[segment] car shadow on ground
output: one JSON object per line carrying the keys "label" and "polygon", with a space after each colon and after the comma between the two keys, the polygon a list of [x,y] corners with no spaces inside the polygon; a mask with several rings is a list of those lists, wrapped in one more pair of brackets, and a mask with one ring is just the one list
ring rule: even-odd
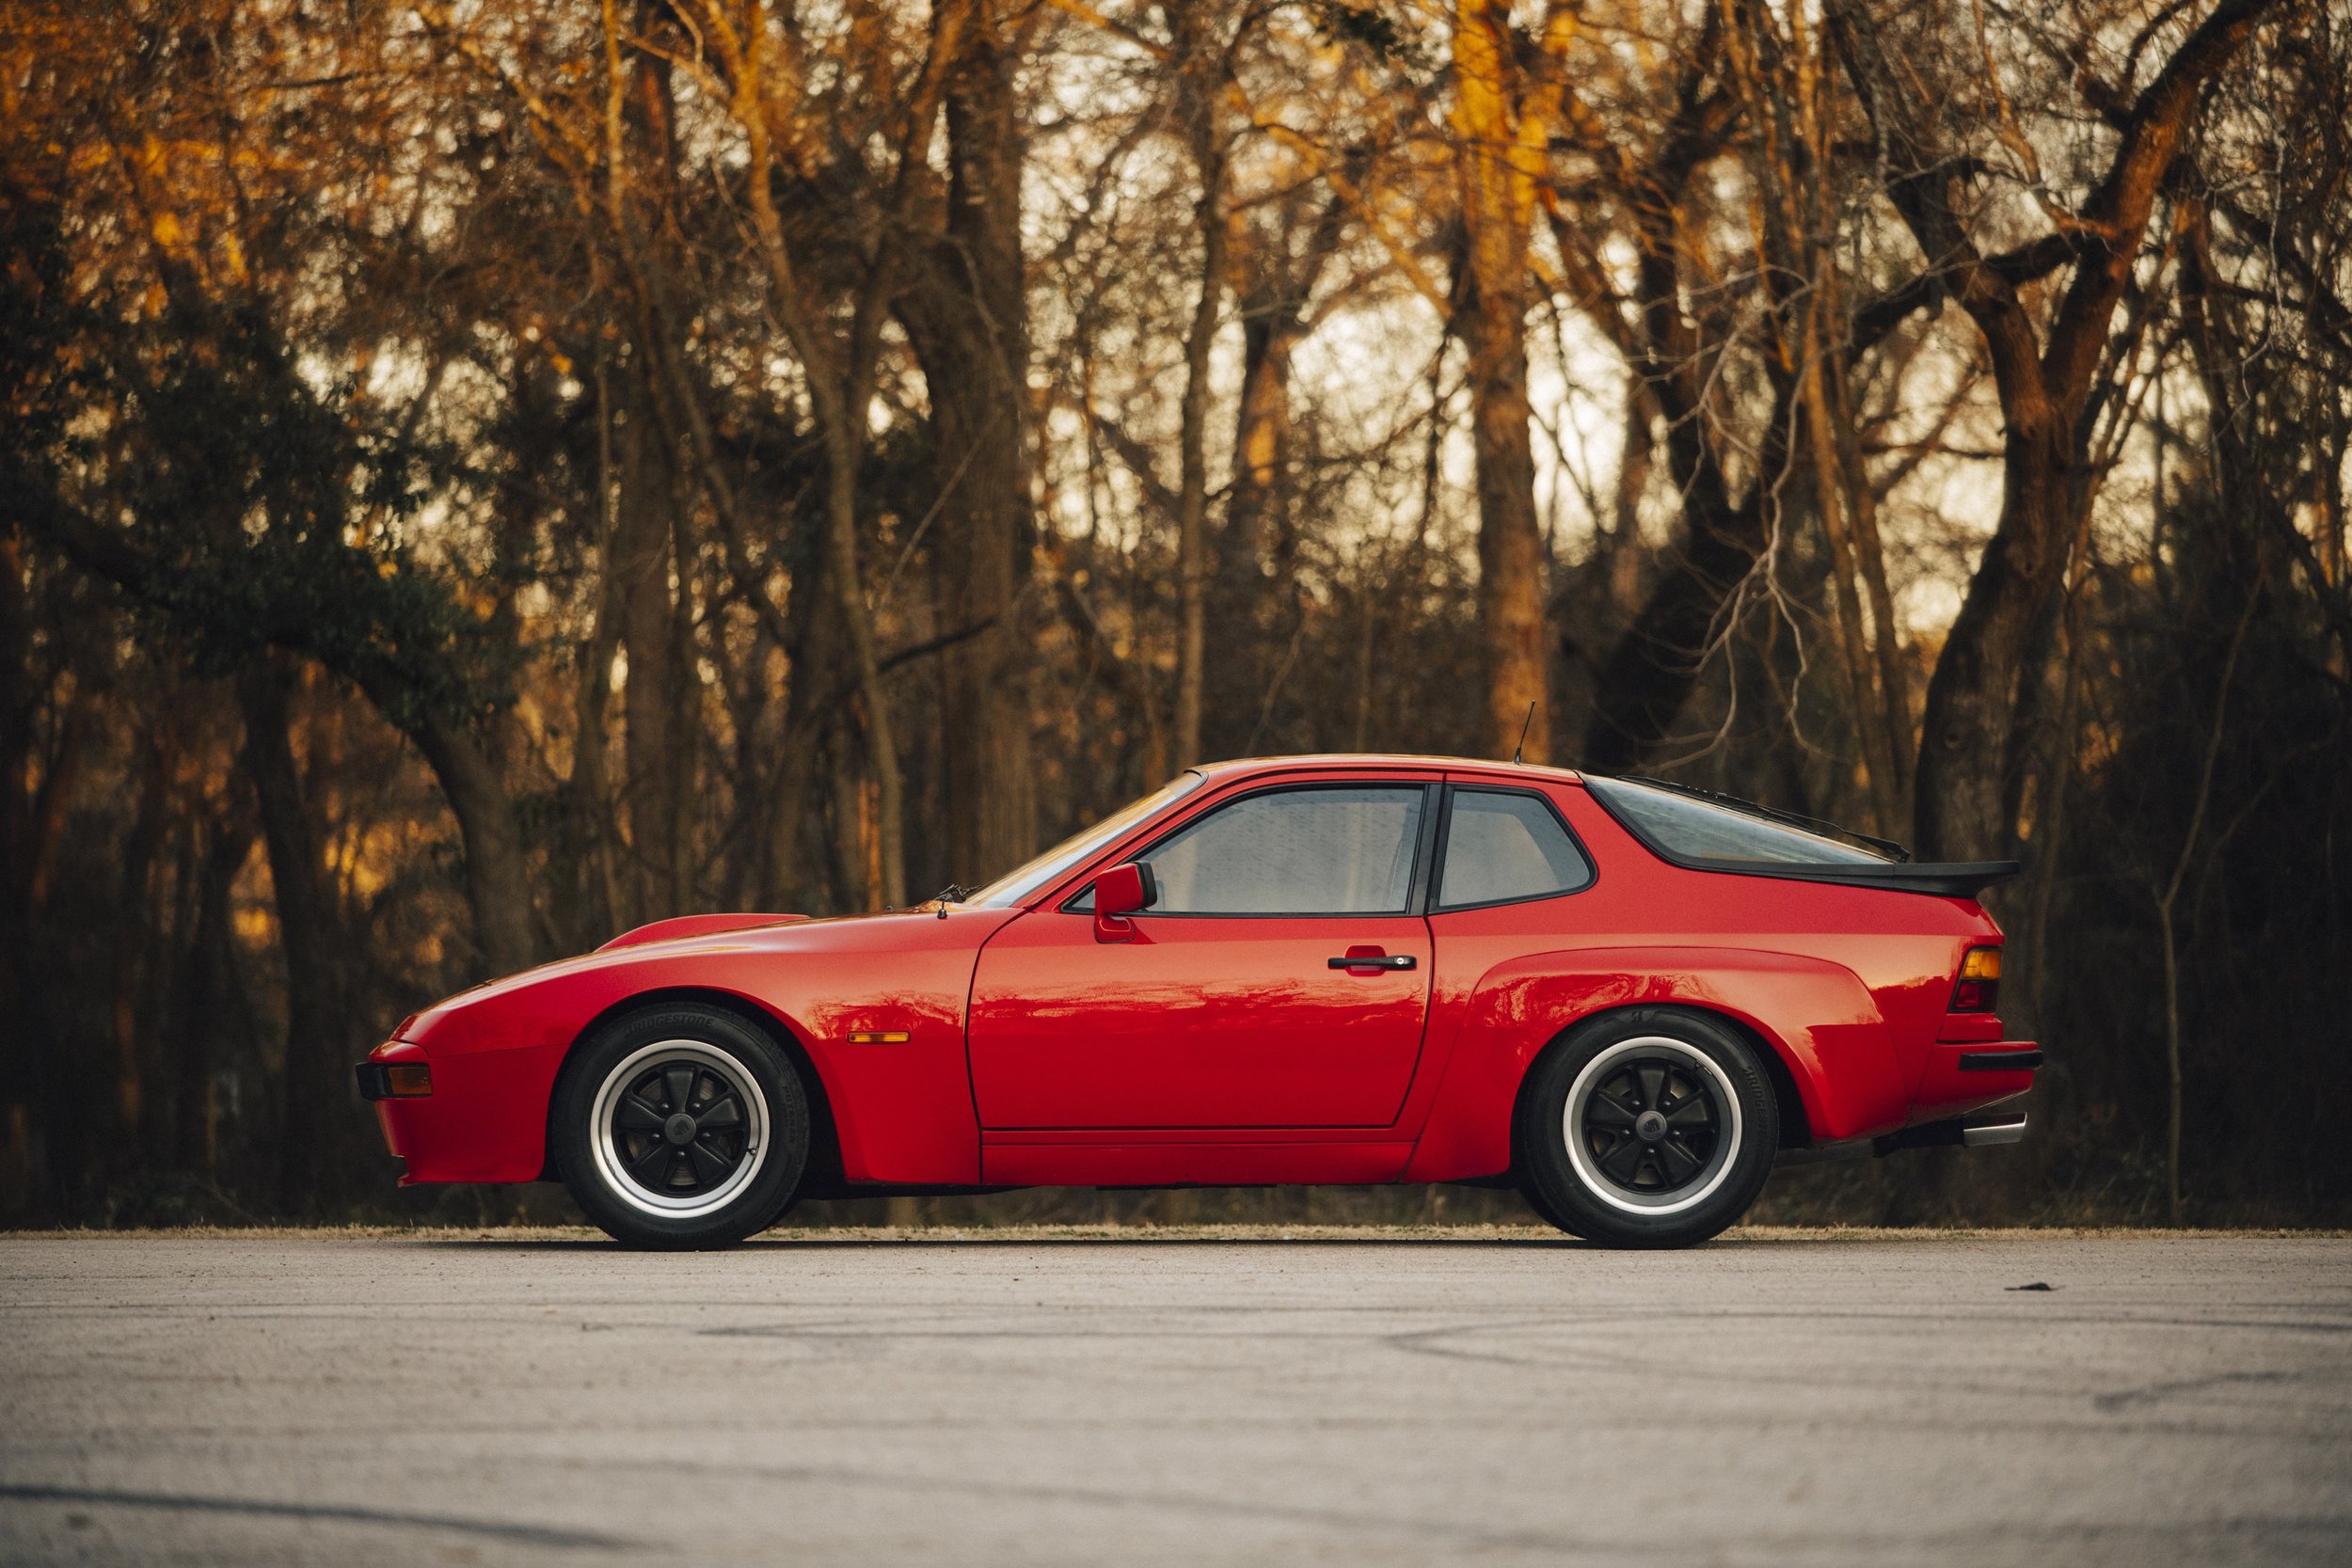
{"label": "car shadow on ground", "polygon": [[[1073,1236],[1001,1236],[982,1234],[878,1236],[761,1235],[722,1250],[824,1250],[1078,1248],[1111,1246],[1188,1247],[1272,1246],[1359,1247],[1491,1247],[1527,1249],[1602,1250],[1597,1244],[1568,1236],[1479,1236],[1454,1238],[1421,1235],[1391,1236],[1289,1234],[1251,1235],[1155,1235],[1145,1232],[1132,1235]],[[590,1247],[629,1250],[602,1236],[501,1238],[493,1234],[474,1237],[420,1238],[417,1244],[437,1248],[563,1251]],[[1762,1243],[1717,1242],[1716,1245],[1755,1245]]]}

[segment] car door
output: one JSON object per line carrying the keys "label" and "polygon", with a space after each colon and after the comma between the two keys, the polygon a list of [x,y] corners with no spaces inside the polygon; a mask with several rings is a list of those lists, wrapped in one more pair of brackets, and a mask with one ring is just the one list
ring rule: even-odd
{"label": "car door", "polygon": [[978,959],[969,1017],[970,1059],[980,1123],[987,1129],[1386,1127],[1398,1116],[1418,1059],[1426,1017],[1431,947],[1420,903],[1434,827],[1435,784],[1371,780],[1263,787],[1209,807],[1140,853],[1153,867],[1160,896],[1118,937],[1098,929],[1088,895],[1019,917],[992,939]]}

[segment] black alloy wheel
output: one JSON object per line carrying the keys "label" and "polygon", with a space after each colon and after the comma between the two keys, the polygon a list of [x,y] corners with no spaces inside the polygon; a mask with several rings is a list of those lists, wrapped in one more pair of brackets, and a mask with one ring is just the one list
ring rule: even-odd
{"label": "black alloy wheel", "polygon": [[714,1191],[741,1167],[752,1149],[751,1122],[744,1106],[744,1091],[701,1060],[659,1060],[622,1088],[609,1116],[624,1175],[642,1187],[665,1196],[699,1196]]}
{"label": "black alloy wheel", "polygon": [[1692,1185],[1709,1171],[1721,1145],[1727,1110],[1712,1077],[1681,1057],[1656,1053],[1619,1057],[1583,1099],[1580,1118],[1585,1151],[1599,1173],[1621,1190],[1647,1196],[1670,1195]]}
{"label": "black alloy wheel", "polygon": [[1574,1027],[1549,1046],[1526,1076],[1515,1114],[1514,1145],[1519,1178],[1537,1212],[1571,1234],[1613,1247],[1691,1246],[1722,1232],[1752,1206],[1772,1168],[1779,1138],[1779,1105],[1754,1045],[1724,1019],[1692,1008],[1645,1006],[1600,1015]]}
{"label": "black alloy wheel", "polygon": [[648,1248],[698,1248],[728,1245],[774,1224],[796,1196],[807,1161],[813,1132],[809,1097],[796,1063],[763,1027],[726,1008],[690,1002],[660,1005],[606,1022],[582,1037],[566,1058],[551,1105],[549,1137],[556,1169],[588,1218],[627,1245]]}

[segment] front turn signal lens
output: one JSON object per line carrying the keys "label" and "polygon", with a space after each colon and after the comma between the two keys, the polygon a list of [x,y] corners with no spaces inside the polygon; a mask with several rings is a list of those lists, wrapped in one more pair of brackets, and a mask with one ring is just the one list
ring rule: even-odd
{"label": "front turn signal lens", "polygon": [[423,1063],[392,1063],[386,1066],[385,1083],[390,1098],[429,1097],[432,1093],[430,1066]]}
{"label": "front turn signal lens", "polygon": [[1948,1010],[1958,1013],[1979,1013],[1995,1011],[2002,964],[2002,950],[1997,947],[1973,947],[1965,953]]}

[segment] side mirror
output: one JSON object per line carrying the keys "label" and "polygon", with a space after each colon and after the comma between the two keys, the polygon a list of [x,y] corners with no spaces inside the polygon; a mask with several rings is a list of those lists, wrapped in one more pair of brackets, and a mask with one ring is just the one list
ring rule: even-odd
{"label": "side mirror", "polygon": [[1153,905],[1160,894],[1149,862],[1135,862],[1119,864],[1098,875],[1093,883],[1095,928],[1098,941],[1126,941],[1134,936],[1134,927],[1126,917]]}

